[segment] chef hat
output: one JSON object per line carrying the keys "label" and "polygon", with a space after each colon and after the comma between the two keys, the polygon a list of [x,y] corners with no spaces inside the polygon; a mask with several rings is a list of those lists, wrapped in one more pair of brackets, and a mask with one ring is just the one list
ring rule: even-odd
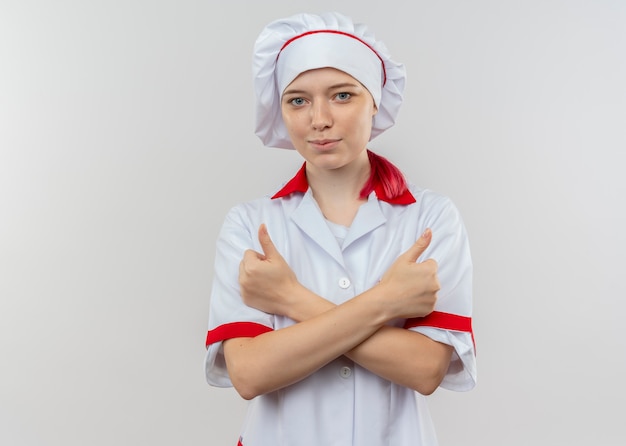
{"label": "chef hat", "polygon": [[405,81],[405,70],[403,65],[392,61],[385,45],[380,41],[362,24],[354,24],[350,18],[338,13],[333,12],[319,15],[299,14],[272,22],[263,29],[254,45],[253,68],[254,85],[257,99],[255,133],[266,146],[290,149],[294,148],[282,118],[280,102],[283,90],[302,72],[316,68],[331,67],[341,70],[355,78],[370,91],[379,110],[374,116],[370,140],[393,125],[401,104]]}

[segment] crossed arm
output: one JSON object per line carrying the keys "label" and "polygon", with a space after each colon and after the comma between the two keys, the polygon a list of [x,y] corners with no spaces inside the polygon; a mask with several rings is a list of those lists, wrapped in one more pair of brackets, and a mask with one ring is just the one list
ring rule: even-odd
{"label": "crossed arm", "polygon": [[233,338],[224,342],[224,352],[231,381],[242,397],[247,399],[282,388],[301,380],[338,357],[344,355],[377,375],[425,394],[430,394],[438,387],[447,370],[452,353],[452,347],[435,341],[419,333],[385,324],[393,319],[425,316],[433,311],[439,289],[436,261],[415,262],[430,243],[431,233],[427,230],[411,248],[401,255],[387,271],[377,285],[341,305],[336,305],[302,286],[291,269],[274,246],[264,225],[259,228],[259,240],[263,249],[263,254],[247,250],[240,264],[240,283],[243,300],[248,305],[265,312],[289,317],[299,323],[286,328],[269,332],[253,338]]}

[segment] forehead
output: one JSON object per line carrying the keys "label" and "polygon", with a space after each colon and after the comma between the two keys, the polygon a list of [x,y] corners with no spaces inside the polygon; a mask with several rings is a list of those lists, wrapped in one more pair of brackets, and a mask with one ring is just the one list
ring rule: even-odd
{"label": "forehead", "polygon": [[301,73],[287,86],[283,92],[283,94],[293,89],[328,88],[340,84],[351,84],[362,87],[362,84],[356,79],[350,75],[340,70],[329,67],[324,67],[305,71]]}

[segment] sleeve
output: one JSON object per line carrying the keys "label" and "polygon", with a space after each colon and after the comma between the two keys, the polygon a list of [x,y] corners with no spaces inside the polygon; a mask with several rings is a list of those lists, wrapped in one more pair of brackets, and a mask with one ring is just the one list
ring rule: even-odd
{"label": "sleeve", "polygon": [[240,262],[246,249],[257,249],[252,234],[257,232],[251,231],[252,225],[247,222],[241,209],[236,207],[227,214],[217,239],[213,281],[211,291],[209,310],[209,319],[206,343],[207,351],[205,357],[205,377],[209,384],[218,387],[228,387],[232,386],[226,367],[222,345],[224,340],[237,337],[253,337],[272,330],[274,325],[274,316],[244,305],[241,297],[238,279]]}
{"label": "sleeve", "polygon": [[438,276],[441,285],[435,310],[426,317],[407,320],[405,327],[423,334],[439,342],[453,346],[454,350],[451,363],[440,387],[456,391],[467,391],[475,387],[477,378],[475,345],[472,326],[473,269],[467,232],[458,210],[449,198],[428,191],[423,198],[421,213],[423,221],[421,227],[431,229],[433,233],[432,241],[420,260],[433,259],[438,263]]}

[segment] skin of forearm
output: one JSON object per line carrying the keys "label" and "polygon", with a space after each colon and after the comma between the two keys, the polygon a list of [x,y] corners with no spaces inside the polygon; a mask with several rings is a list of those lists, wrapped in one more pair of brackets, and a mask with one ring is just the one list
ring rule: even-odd
{"label": "skin of forearm", "polygon": [[[431,394],[438,387],[446,373],[453,349],[452,347],[435,341],[419,333],[401,328],[389,326],[383,326],[357,346],[343,354],[347,357],[377,375],[396,383],[413,389],[425,395]],[[305,321],[337,306],[333,303],[303,287],[295,290],[297,293],[286,311],[289,317],[299,322]]]}
{"label": "skin of forearm", "polygon": [[424,395],[429,395],[437,389],[444,377],[450,361],[453,350],[451,346],[437,342],[420,333],[398,327],[384,326],[358,346],[346,353],[347,357],[377,375],[393,382],[413,389]]}
{"label": "skin of forearm", "polygon": [[266,333],[253,338],[234,338],[224,342],[224,350],[227,366],[232,383],[242,397],[247,399],[282,388],[303,379],[346,352],[355,348],[383,326],[389,319],[379,294],[381,290],[371,290],[339,306],[335,306],[327,300],[328,306],[320,298],[313,301],[318,313],[292,326]]}

